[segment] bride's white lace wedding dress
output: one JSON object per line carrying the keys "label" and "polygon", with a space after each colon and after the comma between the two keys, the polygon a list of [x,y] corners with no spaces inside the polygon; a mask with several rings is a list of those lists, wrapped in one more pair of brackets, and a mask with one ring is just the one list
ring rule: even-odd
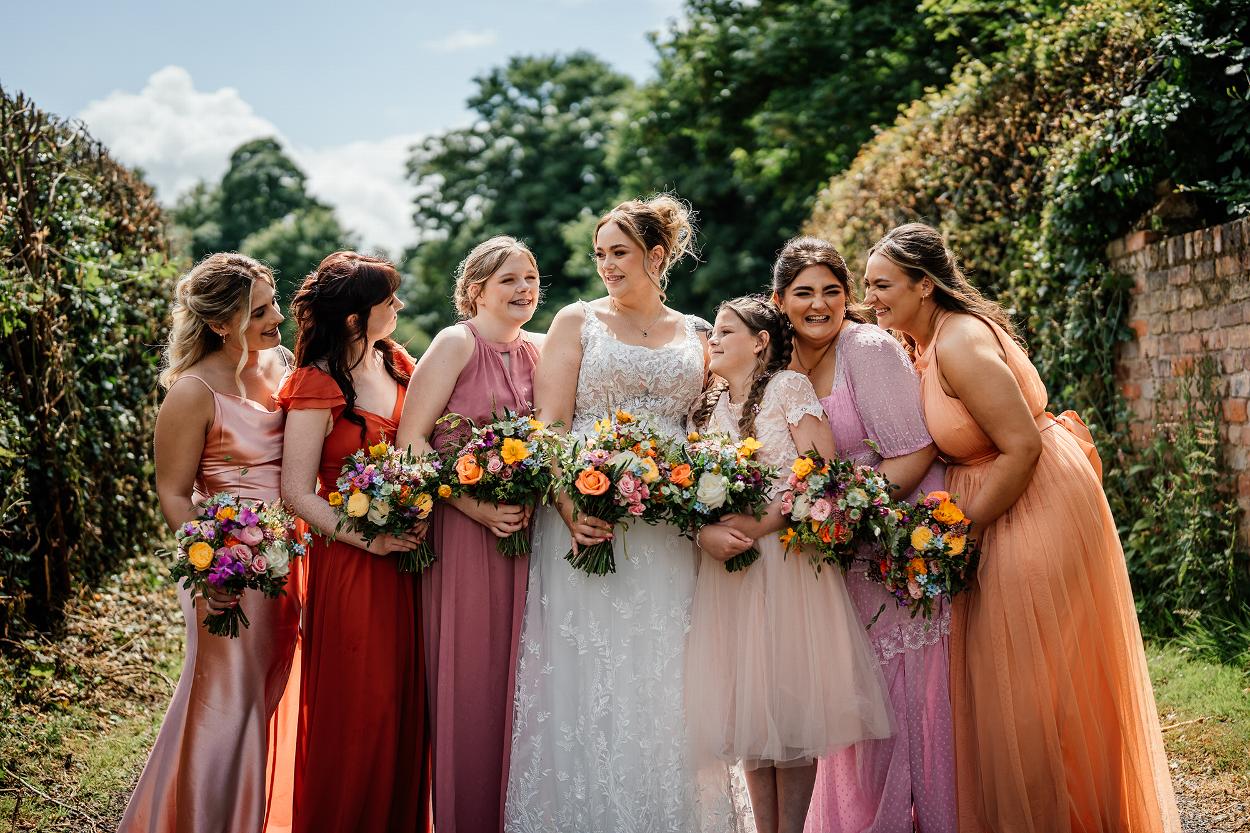
{"label": "bride's white lace wedding dress", "polygon": [[[661,831],[741,831],[747,811],[736,805],[727,767],[695,773],[689,754],[683,706],[683,671],[697,561],[691,543],[672,526],[636,524],[617,532],[614,542],[616,573],[593,577],[572,568],[564,559],[571,539],[556,510],[547,508],[536,515],[527,602],[518,663],[514,727],[505,819],[507,833],[657,833]],[[572,430],[578,437],[589,434],[594,421],[619,408],[647,417],[656,429],[675,436],[684,434],[687,413],[700,392],[704,376],[703,350],[689,317],[678,340],[655,349],[621,343],[585,303],[581,361]]]}

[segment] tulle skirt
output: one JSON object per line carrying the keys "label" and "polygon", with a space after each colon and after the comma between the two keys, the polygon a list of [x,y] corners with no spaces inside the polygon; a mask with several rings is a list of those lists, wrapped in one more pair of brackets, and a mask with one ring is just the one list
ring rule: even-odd
{"label": "tulle skirt", "polygon": [[729,574],[720,562],[703,555],[696,588],[686,670],[686,709],[693,754],[697,760],[740,761],[744,768],[805,765],[857,741],[888,736],[892,729],[887,690],[879,666],[839,570],[825,566],[817,576],[806,555],[786,551],[774,535],[756,541],[761,557],[747,570]]}

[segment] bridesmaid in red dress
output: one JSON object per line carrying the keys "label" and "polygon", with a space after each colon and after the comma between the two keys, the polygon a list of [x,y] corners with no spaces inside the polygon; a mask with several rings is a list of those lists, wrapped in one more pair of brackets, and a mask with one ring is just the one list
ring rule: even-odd
{"label": "bridesmaid in red dress", "polygon": [[[496,541],[522,528],[528,520],[528,509],[461,498],[436,506],[433,522],[434,547],[440,559],[423,574],[421,585],[426,670],[433,734],[433,813],[437,833],[487,833],[501,830],[510,749],[515,672],[527,581],[528,557],[506,558],[497,552]],[[420,452],[459,444],[468,432],[436,429],[437,418],[453,412],[483,425],[506,408],[520,413],[531,409],[538,337],[521,329],[533,315],[539,299],[539,273],[532,252],[515,238],[500,235],[476,246],[460,266],[455,292],[457,310],[467,320],[439,332],[415,370],[399,432],[399,444]]]}
{"label": "bridesmaid in red dress", "polygon": [[393,552],[415,548],[418,537],[381,535],[368,545],[352,531],[333,532],[338,519],[325,498],[333,488],[344,458],[371,443],[393,441],[414,359],[390,339],[403,303],[394,295],[401,279],[389,261],[342,251],[325,258],[303,284],[291,306],[298,325],[295,352],[297,369],[283,385],[278,397],[287,414],[282,493],[298,513],[316,531],[309,554],[308,596],[305,607],[300,729],[297,748],[294,823],[296,832],[349,831],[356,833],[404,833],[429,830],[428,747],[416,577],[398,571]]}
{"label": "bridesmaid in red dress", "polygon": [[[158,737],[118,829],[124,833],[251,833],[289,829],[298,680],[290,673],[298,642],[300,560],[294,560],[285,595],[274,600],[246,591],[241,599],[251,623],[236,639],[213,636],[202,629],[202,617],[238,601],[228,594],[199,599],[180,587],[179,598],[188,628],[184,667]],[[162,512],[173,530],[196,517],[196,504],[218,491],[265,502],[278,499],[284,413],[274,405],[274,394],[289,363],[277,329],[283,318],[277,307],[273,274],[258,262],[239,254],[215,254],[203,260],[177,284],[162,384],[168,390],[155,426],[156,484]]]}

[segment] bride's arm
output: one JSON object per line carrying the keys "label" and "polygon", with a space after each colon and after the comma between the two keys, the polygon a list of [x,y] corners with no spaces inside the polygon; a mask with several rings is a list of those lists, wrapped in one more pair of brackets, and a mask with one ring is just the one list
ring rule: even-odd
{"label": "bride's arm", "polygon": [[[542,346],[541,357],[534,379],[535,409],[539,419],[565,432],[570,429],[574,411],[578,378],[582,359],[581,332],[585,317],[580,304],[571,304],[563,309],[555,316]],[[612,527],[598,518],[575,518],[573,504],[566,494],[561,493],[555,504],[577,545],[587,546],[612,537]]]}

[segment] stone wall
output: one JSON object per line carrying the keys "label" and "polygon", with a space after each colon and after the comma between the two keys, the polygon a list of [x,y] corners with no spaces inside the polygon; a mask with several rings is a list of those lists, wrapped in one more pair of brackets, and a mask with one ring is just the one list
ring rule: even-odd
{"label": "stone wall", "polygon": [[1219,375],[1219,391],[1223,398],[1223,425],[1226,461],[1235,476],[1238,499],[1243,511],[1241,530],[1242,543],[1250,543],[1250,423],[1247,419],[1247,406],[1250,401],[1250,218],[1166,238],[1151,232],[1137,232],[1111,244],[1107,249],[1112,267],[1135,278],[1128,319],[1137,339],[1122,346],[1116,369],[1121,387],[1133,410],[1132,433],[1137,442],[1147,441],[1157,423],[1183,419],[1178,394],[1179,378],[1204,354],[1215,359]]}

